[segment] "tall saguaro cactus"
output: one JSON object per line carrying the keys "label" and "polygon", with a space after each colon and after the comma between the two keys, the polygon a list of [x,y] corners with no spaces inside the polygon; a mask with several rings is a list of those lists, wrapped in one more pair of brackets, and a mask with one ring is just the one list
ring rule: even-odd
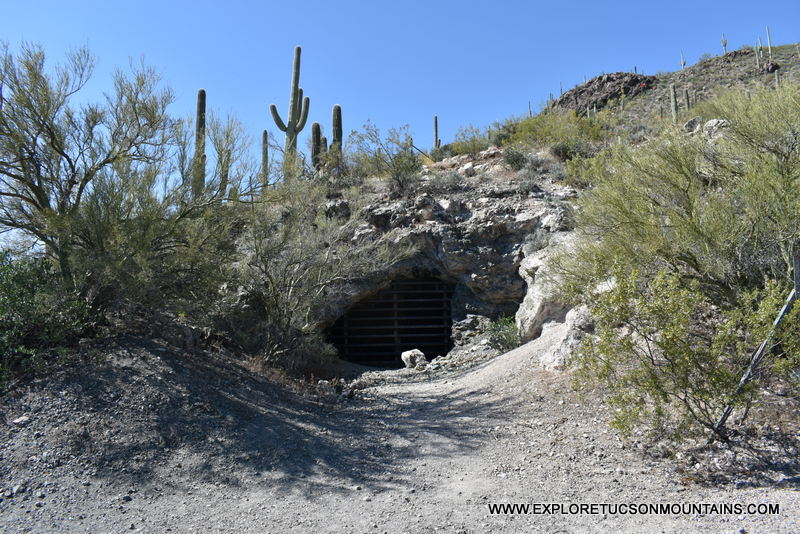
{"label": "tall saguaro cactus", "polygon": [[673,121],[673,123],[677,123],[678,109],[678,105],[677,101],[676,90],[674,84],[670,84],[669,91],[670,89],[670,103]]}
{"label": "tall saguaro cactus", "polygon": [[261,155],[261,168],[260,172],[262,189],[266,189],[268,185],[269,179],[269,139],[267,130],[263,130],[262,134]]}
{"label": "tall saguaro cactus", "polygon": [[287,120],[284,124],[274,103],[270,105],[271,114],[278,128],[285,133],[285,143],[284,166],[293,166],[297,147],[297,140],[299,132],[304,128],[308,116],[310,100],[308,97],[303,98],[303,90],[299,87],[301,47],[295,46],[290,96]]}
{"label": "tall saguaro cactus", "polygon": [[335,104],[332,109],[332,135],[331,150],[336,150],[341,151],[343,142],[342,115],[341,105]]}
{"label": "tall saguaro cactus", "polygon": [[320,168],[320,154],[322,153],[321,142],[322,137],[321,132],[321,127],[319,123],[313,122],[311,128],[312,147],[311,154],[312,163],[316,170]]}
{"label": "tall saguaro cactus", "polygon": [[438,116],[434,114],[434,149],[439,149],[441,145],[441,141],[438,135]]}
{"label": "tall saguaro cactus", "polygon": [[205,173],[206,161],[205,148],[206,126],[206,93],[204,89],[199,89],[197,96],[196,123],[195,142],[195,152],[193,161],[192,176],[192,194],[193,198],[197,198],[202,195],[205,185]]}

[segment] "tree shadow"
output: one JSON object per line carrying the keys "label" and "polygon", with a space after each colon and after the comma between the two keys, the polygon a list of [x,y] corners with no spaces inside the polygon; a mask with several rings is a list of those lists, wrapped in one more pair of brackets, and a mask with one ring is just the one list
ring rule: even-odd
{"label": "tree shadow", "polygon": [[48,420],[46,403],[38,416],[47,421],[44,433],[52,448],[62,450],[91,468],[93,476],[117,483],[182,490],[200,482],[239,487],[268,484],[279,491],[343,491],[356,484],[365,484],[375,491],[396,487],[408,481],[407,462],[421,456],[432,459],[472,453],[485,438],[489,422],[495,424],[513,401],[484,395],[485,391],[455,391],[445,397],[427,394],[346,400],[336,395],[313,397],[258,375],[223,357],[174,353],[149,340],[135,339],[125,341],[109,363],[76,368],[45,380],[28,393],[28,399],[59,392],[59,416]]}

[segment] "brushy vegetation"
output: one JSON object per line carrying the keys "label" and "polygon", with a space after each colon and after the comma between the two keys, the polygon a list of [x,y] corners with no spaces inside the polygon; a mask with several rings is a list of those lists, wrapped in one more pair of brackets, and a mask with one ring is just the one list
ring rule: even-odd
{"label": "brushy vegetation", "polygon": [[26,373],[44,368],[58,358],[60,348],[73,342],[92,326],[93,315],[86,303],[75,294],[63,290],[59,274],[50,263],[42,259],[21,257],[16,258],[6,250],[0,253],[0,385],[4,384],[12,375]]}
{"label": "brushy vegetation", "polygon": [[518,329],[513,316],[503,316],[494,321],[489,324],[487,330],[489,346],[504,352],[511,350],[519,346],[521,342]]}
{"label": "brushy vegetation", "polygon": [[32,255],[5,254],[0,265],[0,373],[5,377],[40,367],[51,352],[102,329],[109,332],[144,318],[143,325],[171,317],[227,340],[233,347],[269,363],[304,372],[303,363],[318,362],[332,351],[315,332],[317,313],[338,285],[407,253],[370,244],[359,249],[348,238],[349,214],[326,214],[326,197],[333,188],[352,196],[351,185],[367,175],[384,174],[401,193],[412,185],[421,166],[405,130],[392,131],[386,139],[370,126],[353,140],[355,150],[325,164],[324,172],[316,172],[293,154],[287,165],[272,161],[262,172],[248,155],[249,142],[235,118],[219,118],[210,110],[204,132],[210,142],[196,146],[193,119],[176,119],[165,112],[173,97],[152,69],[141,67],[115,74],[112,92],[105,103],[74,105],[74,97],[91,78],[93,59],[85,49],[72,54],[64,65],[47,70],[42,49],[24,45],[16,56],[3,49],[0,58],[0,230],[12,230]]}
{"label": "brushy vegetation", "polygon": [[402,195],[412,191],[419,179],[419,173],[422,167],[422,163],[419,153],[415,152],[408,125],[404,126],[399,129],[390,129],[386,136],[382,136],[379,129],[368,121],[361,132],[355,131],[351,133],[349,140],[350,152],[349,150],[350,171],[353,175],[365,178],[371,176],[388,178],[393,194]]}
{"label": "brushy vegetation", "polygon": [[[558,265],[566,294],[589,305],[598,320],[599,337],[585,346],[577,360],[585,378],[608,388],[612,405],[618,409],[616,423],[624,429],[643,422],[677,436],[697,426],[710,428],[724,405],[740,407],[742,416],[765,388],[787,377],[788,362],[797,362],[795,331],[782,329],[769,361],[748,388],[736,388],[751,353],[762,342],[789,291],[793,274],[792,257],[800,251],[800,206],[796,192],[800,182],[800,86],[787,84],[778,90],[764,89],[753,93],[733,92],[698,106],[695,112],[703,117],[724,119],[730,124],[711,140],[702,135],[689,136],[672,128],[638,147],[617,145],[594,160],[582,160],[571,167],[581,179],[594,184],[577,209],[581,244]],[[799,393],[796,380],[788,385],[795,397]]]}

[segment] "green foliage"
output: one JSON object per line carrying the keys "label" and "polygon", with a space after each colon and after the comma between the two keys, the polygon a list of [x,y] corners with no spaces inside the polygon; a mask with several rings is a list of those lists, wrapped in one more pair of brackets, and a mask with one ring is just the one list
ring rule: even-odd
{"label": "green foliage", "polygon": [[520,147],[514,146],[507,146],[503,152],[503,161],[506,166],[515,171],[518,171],[525,167],[528,162],[526,154]]}
{"label": "green foliage", "polygon": [[609,404],[615,409],[612,424],[627,434],[642,422],[674,438],[679,438],[698,424],[710,430],[727,404],[748,408],[758,394],[757,383],[753,382],[733,396],[752,347],[763,339],[780,305],[780,290],[773,284],[766,291],[745,293],[734,308],[721,313],[700,290],[697,283],[685,284],[678,275],[661,271],[652,279],[644,279],[635,271],[617,270],[612,288],[595,293],[591,308],[596,324],[596,336],[586,338],[574,361],[578,370],[576,384],[602,384],[607,388]]}
{"label": "green foliage", "polygon": [[[204,153],[205,129],[195,130],[190,121],[174,120],[165,111],[172,98],[169,89],[158,89],[159,79],[152,69],[142,68],[128,75],[116,73],[113,92],[104,103],[75,107],[70,100],[89,80],[93,60],[85,49],[71,55],[66,65],[55,68],[56,76],[46,72],[43,51],[25,46],[19,57],[2,53],[3,108],[0,121],[0,230],[15,229],[39,245],[56,269],[65,292],[75,291],[96,310],[107,310],[123,304],[133,310],[162,309],[179,300],[196,300],[195,309],[203,310],[205,296],[211,295],[230,250],[231,211],[219,206],[222,185],[240,186],[241,177],[256,175],[243,159],[244,143],[238,122],[208,120],[208,131],[216,157],[215,173],[203,189],[194,187],[195,158],[192,152],[192,139],[201,132],[203,140],[195,143],[194,152]],[[39,165],[31,166],[17,155],[25,154]]]}
{"label": "green foliage", "polygon": [[[620,425],[626,420],[643,420],[659,428],[665,420],[681,430],[690,422],[708,427],[726,403],[743,406],[755,399],[755,391],[748,389],[735,399],[732,384],[743,372],[744,360],[766,336],[765,329],[777,315],[781,300],[780,291],[792,277],[792,254],[800,239],[800,145],[796,140],[800,127],[800,87],[788,84],[778,90],[763,90],[750,95],[734,92],[698,105],[701,115],[729,120],[720,137],[710,141],[701,136],[689,137],[672,128],[638,147],[617,146],[590,160],[579,160],[570,164],[570,175],[595,185],[581,197],[576,212],[580,243],[556,262],[564,291],[574,299],[597,307],[602,335],[584,355],[582,366],[602,379],[621,408]],[[798,369],[790,352],[778,365],[787,376]],[[781,342],[792,348],[798,332],[786,329]],[[617,285],[605,294],[597,290],[608,286],[611,279]]]}
{"label": "green foliage", "polygon": [[584,188],[588,187],[594,184],[596,176],[601,176],[606,175],[610,170],[609,166],[613,160],[617,145],[611,145],[593,156],[576,156],[566,161],[566,165],[567,183],[574,186]]}
{"label": "green foliage", "polygon": [[384,138],[379,129],[368,121],[363,128],[363,132],[353,131],[349,139],[350,151],[348,156],[350,169],[354,175],[363,177],[374,176],[382,176],[389,179],[393,193],[401,195],[410,192],[419,180],[419,172],[423,166],[418,154],[414,152],[408,125],[404,126],[399,129],[390,129]]}
{"label": "green foliage", "polygon": [[[545,113],[541,113],[533,117],[523,119],[517,124],[514,133],[503,143],[520,144],[531,146],[551,146],[558,145],[564,148],[564,156],[570,153],[583,152],[593,144],[605,141],[607,137],[607,128],[604,124],[607,112],[598,113],[596,117],[589,118],[581,117],[571,110],[554,110]],[[565,160],[569,158],[558,156]]]}
{"label": "green foliage", "polygon": [[258,354],[263,361],[300,372],[334,354],[333,349],[325,343],[319,326],[327,305],[347,283],[361,278],[407,256],[411,252],[404,247],[392,246],[384,242],[353,243],[351,237],[358,220],[344,221],[326,216],[324,208],[327,190],[324,184],[293,180],[271,190],[274,202],[253,205],[246,222],[246,228],[239,239],[240,250],[244,251],[243,256],[232,271],[222,299],[215,312],[218,327],[227,332],[238,346],[248,352]]}
{"label": "green foliage", "polygon": [[39,258],[14,258],[8,251],[1,251],[0,256],[0,386],[13,374],[24,374],[46,366],[51,357],[52,349],[72,342],[92,325],[92,315],[86,303],[75,295],[61,290],[61,280],[57,272],[46,260]]}
{"label": "green foliage", "polygon": [[797,85],[776,91],[765,90],[752,96],[752,101],[742,92],[698,105],[731,122],[722,138],[710,143],[701,136],[688,137],[672,129],[638,147],[617,147],[595,166],[594,188],[582,198],[578,223],[588,243],[577,254],[587,253],[577,263],[586,267],[622,263],[651,274],[664,266],[686,278],[698,280],[703,291],[732,306],[739,291],[761,285],[764,279],[782,279],[791,271],[791,247],[800,237],[800,202],[794,193],[800,179],[800,148],[793,140],[793,132],[800,131],[800,109],[797,105],[798,89]]}
{"label": "green foliage", "polygon": [[513,316],[503,316],[490,323],[487,329],[489,344],[491,347],[505,352],[513,349],[519,346],[521,341],[517,327]]}
{"label": "green foliage", "polygon": [[474,155],[483,150],[487,149],[490,145],[489,137],[487,132],[471,125],[460,128],[456,133],[454,141],[449,146],[453,155],[469,154]]}

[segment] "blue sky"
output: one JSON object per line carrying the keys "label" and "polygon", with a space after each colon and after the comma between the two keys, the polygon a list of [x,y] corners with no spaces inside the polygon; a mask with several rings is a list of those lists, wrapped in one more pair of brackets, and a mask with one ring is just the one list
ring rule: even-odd
{"label": "blue sky", "polygon": [[[193,113],[197,88],[206,88],[209,109],[238,116],[255,141],[265,127],[283,141],[269,114],[268,105],[275,102],[284,118],[288,104],[293,46],[303,46],[301,85],[311,100],[309,123],[316,121],[329,133],[331,106],[341,104],[345,133],[357,128],[369,119],[383,130],[408,124],[419,147],[431,146],[433,114],[439,114],[440,137],[448,143],[461,125],[485,126],[496,120],[527,113],[529,100],[536,110],[548,97],[598,74],[623,70],[653,73],[678,69],[681,49],[692,64],[704,53],[721,54],[720,36],[725,32],[731,50],[765,37],[768,24],[775,44],[800,42],[800,1],[761,1],[583,2],[533,1],[457,2],[429,0],[264,2],[228,1],[95,1],[5,0],[0,11],[0,38],[16,48],[22,40],[42,44],[51,61],[61,61],[66,50],[87,44],[98,61],[89,94],[110,89],[110,72],[140,58],[158,70],[177,96],[171,112],[179,116]],[[308,126],[301,137],[310,135]]]}

